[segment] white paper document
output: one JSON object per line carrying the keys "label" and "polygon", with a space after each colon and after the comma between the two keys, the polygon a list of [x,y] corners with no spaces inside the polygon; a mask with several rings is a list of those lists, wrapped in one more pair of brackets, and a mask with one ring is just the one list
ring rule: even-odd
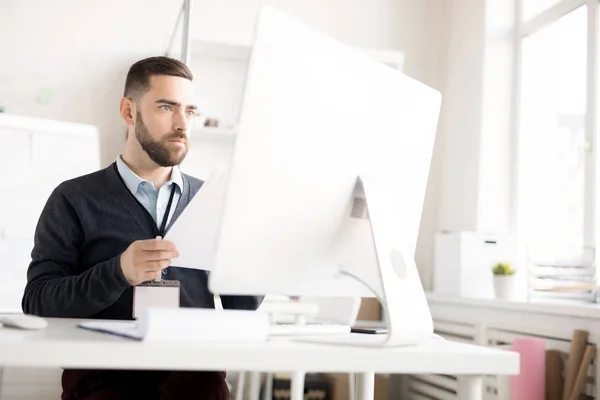
{"label": "white paper document", "polygon": [[210,271],[213,266],[216,251],[217,237],[227,186],[227,169],[215,169],[210,178],[206,180],[197,193],[169,230],[163,239],[174,243],[180,255],[171,261],[173,266],[205,270]]}
{"label": "white paper document", "polygon": [[137,321],[88,321],[79,323],[77,327],[141,341],[190,342],[222,342],[227,341],[262,342],[267,340],[269,332],[269,317],[265,312],[245,310],[224,310],[189,308],[170,309],[166,308],[147,308],[142,311]]}
{"label": "white paper document", "polygon": [[89,330],[96,331],[138,340],[143,340],[143,333],[139,330],[136,322],[123,321],[125,322],[117,321],[90,321],[88,322],[83,322],[78,324],[78,327]]}

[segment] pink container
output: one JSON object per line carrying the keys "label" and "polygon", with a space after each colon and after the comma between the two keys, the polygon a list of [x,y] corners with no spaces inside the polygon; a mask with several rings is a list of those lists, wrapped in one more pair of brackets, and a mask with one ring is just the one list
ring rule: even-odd
{"label": "pink container", "polygon": [[546,373],[545,356],[545,344],[543,339],[533,338],[523,338],[519,339],[515,339],[512,348],[512,350],[520,354],[520,374],[511,377],[511,400],[545,400],[545,377]]}

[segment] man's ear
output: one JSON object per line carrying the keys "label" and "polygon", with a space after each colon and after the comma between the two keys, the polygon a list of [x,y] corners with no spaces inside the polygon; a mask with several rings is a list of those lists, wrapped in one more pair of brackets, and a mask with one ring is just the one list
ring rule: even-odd
{"label": "man's ear", "polygon": [[123,97],[120,102],[120,113],[123,119],[128,126],[134,126],[134,120],[133,116],[135,112],[134,108],[135,106],[133,100],[127,97]]}

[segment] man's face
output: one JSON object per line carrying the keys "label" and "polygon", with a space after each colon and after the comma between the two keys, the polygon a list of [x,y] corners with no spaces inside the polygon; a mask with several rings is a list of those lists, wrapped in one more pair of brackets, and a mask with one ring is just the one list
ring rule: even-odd
{"label": "man's face", "polygon": [[135,136],[143,149],[156,164],[165,167],[169,167],[180,164],[184,159],[187,153],[189,145],[189,130],[191,126],[192,119],[196,112],[194,97],[193,83],[185,78],[161,75],[151,77],[151,87],[141,97],[137,103],[135,123]]}

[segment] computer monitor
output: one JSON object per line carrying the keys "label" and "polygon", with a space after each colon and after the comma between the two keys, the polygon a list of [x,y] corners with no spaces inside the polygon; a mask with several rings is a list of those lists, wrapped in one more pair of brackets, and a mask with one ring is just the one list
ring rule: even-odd
{"label": "computer monitor", "polygon": [[215,238],[209,287],[216,294],[277,294],[307,296],[377,296],[382,302],[389,326],[388,344],[410,344],[429,338],[433,332],[431,317],[414,258],[438,119],[441,97],[435,90],[324,34],[270,7],[264,7],[259,12],[243,95],[243,100],[231,163],[225,174],[208,181],[205,193],[219,193],[215,212],[210,213],[218,228]]}

